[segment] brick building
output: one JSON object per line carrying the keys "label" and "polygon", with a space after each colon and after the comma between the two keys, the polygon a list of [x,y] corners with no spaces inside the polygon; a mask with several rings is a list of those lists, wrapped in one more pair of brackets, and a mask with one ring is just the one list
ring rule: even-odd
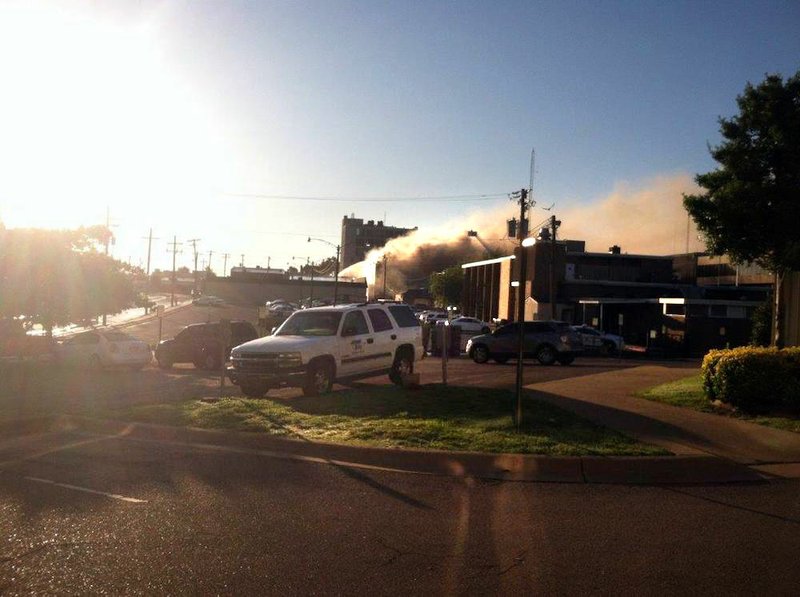
{"label": "brick building", "polygon": [[[577,324],[587,323],[605,331],[623,335],[629,344],[674,349],[683,352],[701,352],[709,348],[744,344],[749,340],[751,315],[754,309],[769,297],[770,287],[763,271],[753,268],[740,268],[739,274],[726,260],[701,254],[666,256],[624,254],[616,245],[608,253],[586,252],[582,241],[560,241],[553,246],[549,241],[536,243],[528,247],[525,292],[525,320],[558,319]],[[464,265],[463,314],[487,320],[515,318],[519,272],[516,266],[521,248],[517,248],[514,255]],[[554,295],[555,313],[551,312],[551,291]]]}
{"label": "brick building", "polygon": [[364,219],[344,216],[342,220],[341,247],[341,269],[345,268],[364,259],[369,250],[382,247],[391,239],[403,236],[418,229],[416,228],[403,228],[384,225],[383,221],[368,220],[365,224]]}

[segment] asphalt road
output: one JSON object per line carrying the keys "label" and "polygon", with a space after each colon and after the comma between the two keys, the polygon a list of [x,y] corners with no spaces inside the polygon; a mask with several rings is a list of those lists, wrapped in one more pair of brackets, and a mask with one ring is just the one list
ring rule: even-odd
{"label": "asphalt road", "polygon": [[375,471],[164,444],[65,434],[6,440],[0,446],[0,594],[352,594],[705,594],[795,594],[800,578],[800,486],[797,482],[701,487],[650,487],[509,483]]}

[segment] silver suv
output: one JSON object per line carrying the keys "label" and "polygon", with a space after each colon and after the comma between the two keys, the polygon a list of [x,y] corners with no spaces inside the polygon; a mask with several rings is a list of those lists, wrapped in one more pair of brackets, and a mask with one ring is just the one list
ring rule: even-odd
{"label": "silver suv", "polygon": [[[535,358],[543,365],[551,365],[557,362],[568,366],[583,349],[580,337],[567,323],[558,321],[523,322],[523,335],[524,358]],[[492,333],[473,337],[467,342],[466,349],[469,356],[477,363],[486,363],[490,358],[501,364],[518,355],[518,344],[519,324],[515,322],[500,327]]]}
{"label": "silver suv", "polygon": [[307,309],[295,312],[270,336],[254,340],[235,347],[231,352],[232,365],[228,369],[228,377],[248,396],[261,398],[270,388],[285,387],[301,387],[307,396],[329,393],[334,382],[373,376],[387,372],[392,382],[401,384],[404,376],[413,372],[415,362],[424,357],[420,324],[409,305],[397,303],[365,303],[361,304]]}

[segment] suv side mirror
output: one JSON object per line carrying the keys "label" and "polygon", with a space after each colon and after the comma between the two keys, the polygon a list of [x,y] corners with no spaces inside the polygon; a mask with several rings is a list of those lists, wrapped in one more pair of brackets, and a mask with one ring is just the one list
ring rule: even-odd
{"label": "suv side mirror", "polygon": [[270,335],[274,335],[279,327],[275,326],[271,329]]}

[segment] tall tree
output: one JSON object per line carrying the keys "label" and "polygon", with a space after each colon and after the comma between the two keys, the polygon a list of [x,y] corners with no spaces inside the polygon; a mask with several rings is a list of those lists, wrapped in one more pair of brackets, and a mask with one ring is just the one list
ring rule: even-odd
{"label": "tall tree", "polygon": [[722,143],[710,149],[711,156],[721,165],[717,170],[696,176],[696,182],[706,193],[684,196],[684,205],[705,237],[708,250],[716,255],[727,254],[736,262],[755,262],[773,272],[776,277],[773,342],[780,347],[783,343],[782,328],[783,311],[781,289],[786,271],[800,269],[800,71],[794,75],[785,81],[780,75],[769,75],[757,86],[748,83],[742,95],[737,98],[739,114],[729,119],[719,118]]}
{"label": "tall tree", "polygon": [[31,229],[0,229],[0,317],[13,317],[24,316],[29,322],[40,323],[49,332],[53,326],[77,322],[105,313],[114,313],[132,305],[135,297],[131,277],[125,270],[126,266],[99,251],[107,232],[103,226],[69,231],[58,231]]}
{"label": "tall tree", "polygon": [[457,307],[460,303],[463,286],[463,269],[457,265],[448,268],[441,272],[432,273],[429,279],[429,288],[431,294],[438,305],[444,307],[453,305]]}

